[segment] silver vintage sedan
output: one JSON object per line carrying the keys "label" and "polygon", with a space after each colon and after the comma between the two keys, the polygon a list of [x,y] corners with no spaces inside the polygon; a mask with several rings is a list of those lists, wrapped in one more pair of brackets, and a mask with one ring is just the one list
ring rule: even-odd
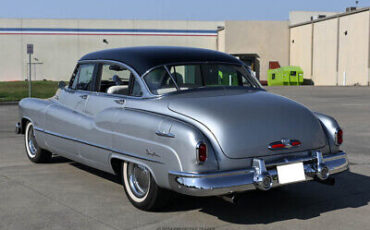
{"label": "silver vintage sedan", "polygon": [[313,180],[329,184],[334,182],[332,175],[345,171],[349,166],[346,154],[339,149],[343,139],[343,133],[336,120],[329,116],[311,111],[306,107],[287,98],[266,92],[244,64],[237,59],[224,53],[204,49],[177,47],[134,47],[105,50],[85,55],[79,60],[68,85],[61,81],[54,97],[47,99],[26,98],[19,102],[20,121],[16,126],[16,131],[25,135],[25,145],[28,158],[35,163],[50,161],[53,153],[107,172],[117,174],[121,179],[128,198],[135,207],[146,210],[154,210],[163,207],[173,191],[193,196],[227,196],[254,189],[265,190],[292,183]]}

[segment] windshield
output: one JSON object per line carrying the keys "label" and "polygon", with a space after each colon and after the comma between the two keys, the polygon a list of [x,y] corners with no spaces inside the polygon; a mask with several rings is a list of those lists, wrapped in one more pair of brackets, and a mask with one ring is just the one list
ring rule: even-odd
{"label": "windshield", "polygon": [[144,80],[152,93],[156,95],[161,95],[167,93],[181,90],[185,90],[203,87],[217,87],[221,86],[226,87],[245,87],[260,88],[259,83],[241,66],[222,64],[193,64],[171,65],[167,66],[167,71],[165,67],[160,67],[153,70],[144,76]]}

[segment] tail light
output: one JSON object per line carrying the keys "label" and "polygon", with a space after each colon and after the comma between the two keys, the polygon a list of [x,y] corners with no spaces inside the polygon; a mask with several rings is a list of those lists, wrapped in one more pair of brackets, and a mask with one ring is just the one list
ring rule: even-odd
{"label": "tail light", "polygon": [[196,149],[197,157],[197,159],[198,163],[202,163],[206,161],[207,157],[207,147],[205,143],[201,142],[199,142]]}
{"label": "tail light", "polygon": [[340,128],[339,131],[338,129],[335,135],[335,141],[337,145],[339,145],[343,143],[343,132]]}
{"label": "tail light", "polygon": [[301,144],[301,142],[297,140],[293,140],[295,141],[291,141],[291,145],[294,146],[300,146]]}

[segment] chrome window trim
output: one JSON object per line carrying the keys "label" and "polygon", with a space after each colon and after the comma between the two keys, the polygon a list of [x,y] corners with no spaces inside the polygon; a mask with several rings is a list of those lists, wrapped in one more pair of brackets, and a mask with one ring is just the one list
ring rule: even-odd
{"label": "chrome window trim", "polygon": [[[68,92],[73,92],[71,93],[78,92],[95,92],[93,91],[77,89],[70,88],[70,86],[69,85],[72,78],[72,77],[71,75],[70,81],[69,81],[67,86],[62,89],[65,90]],[[72,76],[74,74],[76,70],[80,67],[80,64],[93,64],[95,65],[95,63],[92,63],[88,62],[82,63],[78,62],[73,71],[73,72]],[[94,66],[93,79],[94,81],[96,78],[96,76],[94,75],[96,72],[95,68],[97,67],[95,66]],[[75,78],[74,80],[76,80]]]}
{"label": "chrome window trim", "polygon": [[164,65],[164,67],[166,71],[167,72],[174,83],[177,90],[178,91],[180,91],[180,89],[172,74],[171,74],[169,69],[168,69],[167,65]]}
{"label": "chrome window trim", "polygon": [[[143,80],[136,71],[135,69],[128,65],[124,63],[112,60],[100,59],[96,60],[82,60],[78,61],[78,64],[91,63],[98,63],[98,64],[102,63],[115,64],[119,66],[127,69],[132,72],[135,78],[135,82],[136,80],[139,84],[143,94],[142,96],[138,96],[120,95],[115,95],[115,96],[132,99],[137,98],[135,99],[141,98],[145,98],[152,97],[152,94],[150,93]],[[99,95],[110,95],[105,93],[100,92],[96,92],[94,93],[99,93]]]}

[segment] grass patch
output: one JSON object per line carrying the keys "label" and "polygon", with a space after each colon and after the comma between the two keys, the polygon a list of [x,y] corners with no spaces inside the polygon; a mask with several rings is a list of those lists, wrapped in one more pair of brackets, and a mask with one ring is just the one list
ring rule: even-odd
{"label": "grass patch", "polygon": [[[17,81],[15,82],[0,82],[0,102],[11,101],[18,101],[26,97],[28,97],[28,82],[24,81]],[[41,98],[49,98],[53,96],[58,88],[58,82],[54,81],[32,81],[32,97]]]}

